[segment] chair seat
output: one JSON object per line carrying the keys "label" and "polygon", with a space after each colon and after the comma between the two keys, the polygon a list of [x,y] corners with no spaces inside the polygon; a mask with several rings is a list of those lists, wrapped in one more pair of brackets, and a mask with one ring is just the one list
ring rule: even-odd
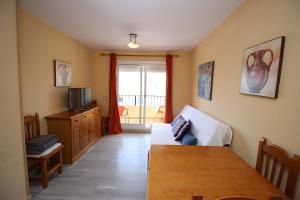
{"label": "chair seat", "polygon": [[27,157],[28,158],[39,158],[45,156],[49,154],[60,147],[62,145],[61,143],[57,143],[55,144],[40,154],[36,154],[32,155],[28,154]]}

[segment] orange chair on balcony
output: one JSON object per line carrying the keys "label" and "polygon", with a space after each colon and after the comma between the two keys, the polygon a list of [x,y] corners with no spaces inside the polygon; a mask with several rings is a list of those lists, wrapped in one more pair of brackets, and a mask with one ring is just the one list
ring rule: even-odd
{"label": "orange chair on balcony", "polygon": [[128,108],[125,106],[118,106],[118,109],[120,118],[124,118],[125,120],[125,124],[126,122],[129,123]]}
{"label": "orange chair on balcony", "polygon": [[164,119],[165,113],[165,106],[164,105],[160,105],[157,110],[155,116],[156,121],[158,119],[160,119],[162,121]]}

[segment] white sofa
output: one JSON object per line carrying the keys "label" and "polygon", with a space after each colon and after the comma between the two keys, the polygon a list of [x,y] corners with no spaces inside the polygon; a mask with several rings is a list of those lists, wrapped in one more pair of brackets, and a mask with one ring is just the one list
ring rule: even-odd
{"label": "white sofa", "polygon": [[[203,112],[193,107],[186,105],[183,109],[180,114],[186,119],[184,120],[190,120],[192,125],[191,130],[194,135],[198,140],[198,144],[196,145],[203,146],[218,146],[231,145],[232,135],[232,131],[230,126],[224,123],[217,120]],[[181,143],[176,141],[173,135],[172,128],[171,124],[153,123],[151,131],[151,144],[159,144],[176,145],[180,145]]]}

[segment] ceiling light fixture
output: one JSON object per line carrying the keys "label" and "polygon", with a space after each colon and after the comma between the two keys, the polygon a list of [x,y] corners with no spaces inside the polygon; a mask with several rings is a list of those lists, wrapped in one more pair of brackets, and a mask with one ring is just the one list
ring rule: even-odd
{"label": "ceiling light fixture", "polygon": [[136,42],[137,34],[136,34],[130,33],[132,34],[129,34],[130,41],[129,42],[127,45],[129,48],[133,48],[134,49],[139,48],[141,45],[137,43]]}

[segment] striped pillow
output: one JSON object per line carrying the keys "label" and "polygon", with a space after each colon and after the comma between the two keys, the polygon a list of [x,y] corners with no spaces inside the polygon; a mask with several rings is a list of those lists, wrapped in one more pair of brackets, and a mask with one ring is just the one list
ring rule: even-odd
{"label": "striped pillow", "polygon": [[181,117],[183,116],[179,115],[172,121],[171,126],[174,127],[174,126],[177,122],[177,120]]}
{"label": "striped pillow", "polygon": [[191,126],[191,122],[189,119],[180,130],[176,136],[175,137],[175,141],[181,141],[184,135],[190,130]]}
{"label": "striped pillow", "polygon": [[186,120],[180,115],[176,120],[176,122],[174,124],[172,129],[174,137],[176,137],[179,132],[182,128],[186,122]]}

